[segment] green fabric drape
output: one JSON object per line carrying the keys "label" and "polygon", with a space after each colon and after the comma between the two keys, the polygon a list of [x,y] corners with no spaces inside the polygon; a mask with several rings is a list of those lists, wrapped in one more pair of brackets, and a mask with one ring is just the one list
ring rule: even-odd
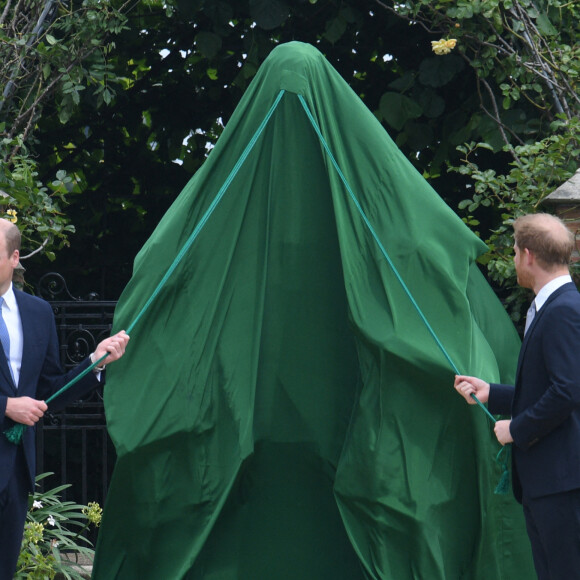
{"label": "green fabric drape", "polygon": [[[499,448],[486,415],[476,406],[468,406],[455,392],[448,356],[462,372],[505,381],[512,380],[520,342],[514,328],[473,261],[486,249],[407,161],[372,114],[316,49],[297,42],[277,47],[261,67],[208,158],[171,207],[135,260],[134,272],[115,313],[115,329],[126,328],[139,316],[126,355],[110,368],[105,398],[109,429],[119,455],[106,504],[93,575],[96,580],[193,580],[330,579],[529,580],[534,572],[520,508],[511,497],[492,494],[501,472],[494,459]],[[364,223],[303,108],[300,94],[395,268],[446,351],[438,346]],[[189,249],[144,313],[143,307],[216,198],[281,91],[285,91],[261,133]]]}

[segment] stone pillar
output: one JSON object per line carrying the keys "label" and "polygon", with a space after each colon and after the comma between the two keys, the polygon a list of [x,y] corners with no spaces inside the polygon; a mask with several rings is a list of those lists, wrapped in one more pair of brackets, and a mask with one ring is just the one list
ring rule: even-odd
{"label": "stone pillar", "polygon": [[[551,214],[552,213],[557,216],[565,222],[570,230],[575,234],[576,240],[576,250],[572,256],[572,264],[580,262],[579,244],[580,238],[580,169],[578,169],[574,176],[560,186],[549,195],[541,202]],[[577,275],[575,279],[578,284]]]}
{"label": "stone pillar", "polygon": [[12,281],[14,286],[19,290],[23,290],[25,282],[24,278],[25,270],[20,261],[19,263],[13,272],[13,277]]}

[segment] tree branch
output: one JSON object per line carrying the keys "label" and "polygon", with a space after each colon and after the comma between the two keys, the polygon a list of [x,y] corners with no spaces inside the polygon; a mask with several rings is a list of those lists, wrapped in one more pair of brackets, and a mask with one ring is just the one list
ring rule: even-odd
{"label": "tree branch", "polygon": [[49,238],[47,238],[43,241],[42,245],[30,253],[25,256],[20,256],[20,260],[25,260],[40,252],[44,250],[44,249],[47,245],[49,241]]}

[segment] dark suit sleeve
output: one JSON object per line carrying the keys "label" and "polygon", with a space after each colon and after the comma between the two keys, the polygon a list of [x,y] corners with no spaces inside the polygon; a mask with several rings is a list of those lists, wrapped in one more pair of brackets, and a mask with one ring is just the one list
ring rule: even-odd
{"label": "dark suit sleeve", "polygon": [[488,410],[495,415],[507,415],[511,414],[511,408],[515,389],[513,385],[498,384],[490,383],[490,390],[488,402]]}
{"label": "dark suit sleeve", "polygon": [[556,306],[549,311],[549,319],[543,320],[541,353],[543,358],[542,364],[547,371],[547,382],[540,397],[530,406],[513,418],[510,429],[514,441],[519,447],[526,449],[560,426],[571,416],[572,412],[580,408],[580,358],[578,349],[580,344],[580,309]]}
{"label": "dark suit sleeve", "polygon": [[[64,373],[61,366],[59,356],[59,346],[55,323],[51,312],[50,337],[38,382],[37,395],[39,400],[46,400],[80,374],[91,365],[90,358],[86,359],[69,372]],[[49,411],[56,411],[62,409],[95,388],[99,383],[96,376],[93,372],[89,373],[57,397],[49,405]]]}

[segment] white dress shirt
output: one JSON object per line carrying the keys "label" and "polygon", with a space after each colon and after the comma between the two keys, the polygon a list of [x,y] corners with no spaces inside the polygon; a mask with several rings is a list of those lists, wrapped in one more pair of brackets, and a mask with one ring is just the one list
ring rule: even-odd
{"label": "white dress shirt", "polygon": [[18,307],[14,293],[12,283],[8,290],[2,297],[4,299],[1,307],[2,313],[10,338],[10,350],[9,363],[16,386],[18,386],[20,372],[22,360],[23,346],[23,334],[21,321]]}
{"label": "white dress shirt", "polygon": [[535,298],[536,312],[538,312],[545,303],[551,294],[566,283],[572,282],[572,279],[570,275],[562,275],[552,280],[542,287],[538,293]]}

